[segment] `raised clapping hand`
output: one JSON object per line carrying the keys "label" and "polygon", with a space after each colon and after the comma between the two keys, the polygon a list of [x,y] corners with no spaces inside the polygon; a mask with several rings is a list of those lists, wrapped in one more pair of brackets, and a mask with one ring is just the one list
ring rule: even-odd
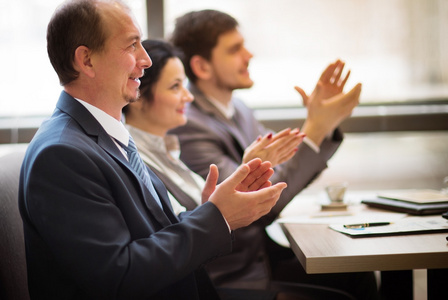
{"label": "raised clapping hand", "polygon": [[304,106],[308,107],[309,100],[315,98],[318,86],[320,87],[320,93],[319,97],[323,99],[327,99],[332,97],[343,92],[344,87],[350,75],[350,69],[342,79],[342,75],[345,65],[345,63],[338,59],[337,61],[328,65],[321,75],[312,94],[308,97],[306,93],[300,87],[296,86],[295,89],[301,94],[303,101]]}
{"label": "raised clapping hand", "polygon": [[259,158],[263,161],[270,161],[273,167],[274,167],[288,160],[296,153],[298,145],[301,143],[305,134],[301,133],[299,129],[293,129],[287,128],[274,135],[271,132],[263,137],[260,137],[245,149],[242,161],[245,163],[255,158]]}
{"label": "raised clapping hand", "polygon": [[307,108],[308,113],[306,121],[302,127],[302,131],[315,143],[319,146],[322,142],[325,136],[337,128],[341,122],[350,116],[353,110],[359,103],[359,97],[363,86],[359,83],[347,93],[342,93],[351,71],[347,72],[346,76],[342,77],[343,70],[345,65],[342,61],[338,60],[326,68],[322,74],[312,94],[309,96],[300,88],[296,86],[295,89],[299,92],[303,99],[303,103]]}
{"label": "raised clapping hand", "polygon": [[269,212],[276,203],[281,193],[286,186],[284,182],[278,183],[273,186],[269,180],[273,173],[270,162],[267,161],[263,162],[259,159],[254,159],[246,164],[242,164],[235,172],[220,184],[216,186],[219,174],[216,165],[211,165],[202,194],[202,202],[210,201],[216,205],[228,223],[232,230],[247,226]]}

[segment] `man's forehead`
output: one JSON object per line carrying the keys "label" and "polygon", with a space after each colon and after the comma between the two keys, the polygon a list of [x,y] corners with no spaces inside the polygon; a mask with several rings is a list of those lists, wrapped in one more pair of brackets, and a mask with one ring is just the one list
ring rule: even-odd
{"label": "man's forehead", "polygon": [[218,39],[217,46],[218,47],[222,47],[227,48],[235,46],[239,44],[244,44],[244,38],[242,34],[236,29],[234,29],[234,30],[226,32],[220,35]]}
{"label": "man's forehead", "polygon": [[127,41],[137,40],[141,40],[141,31],[139,26],[136,20],[131,11],[119,5],[111,5],[105,8],[103,16],[106,28],[112,36],[119,35]]}

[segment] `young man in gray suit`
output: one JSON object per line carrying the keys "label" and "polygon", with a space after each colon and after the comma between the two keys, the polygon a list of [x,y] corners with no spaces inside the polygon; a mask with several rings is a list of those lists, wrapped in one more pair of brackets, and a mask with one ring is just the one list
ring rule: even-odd
{"label": "young man in gray suit", "polygon": [[[58,75],[64,90],[61,95],[52,116],[42,124],[29,146],[21,169],[19,193],[19,205],[24,226],[30,299],[106,299],[220,299],[201,266],[206,262],[231,251],[233,241],[231,231],[249,224],[268,212],[275,203],[286,184],[282,183],[271,186],[267,180],[272,173],[270,165],[254,160],[240,168],[220,185],[216,186],[218,172],[215,165],[211,167],[210,176],[203,190],[204,204],[192,211],[177,216],[173,213],[165,187],[155,175],[143,165],[133,145],[133,141],[121,121],[122,107],[138,99],[140,80],[145,69],[151,66],[151,60],[141,44],[141,32],[128,7],[118,0],[71,0],[64,3],[57,9],[48,26],[47,35],[47,47],[50,60]],[[236,187],[246,191],[253,182],[253,192],[240,192]]]}
{"label": "young man in gray suit", "polygon": [[[251,150],[259,137],[270,133],[254,117],[253,112],[240,100],[233,97],[233,90],[249,88],[254,84],[249,75],[248,67],[252,55],[246,48],[236,20],[227,14],[213,10],[202,10],[188,13],[178,18],[170,41],[185,53],[184,64],[189,81],[189,88],[195,99],[187,109],[187,124],[171,131],[179,136],[181,147],[181,159],[194,171],[204,177],[210,163],[216,164],[220,171],[220,180],[224,179],[242,163],[254,157],[264,158]],[[265,235],[264,227],[272,222],[289,202],[321,173],[327,166],[327,162],[339,147],[343,137],[338,127],[341,122],[351,115],[353,109],[358,105],[361,88],[360,83],[347,93],[342,92],[349,75],[342,76],[344,63],[339,60],[327,66],[310,97],[299,87],[295,88],[300,94],[308,111],[308,116],[300,131],[307,135],[303,143],[298,146],[297,151],[288,161],[280,164],[272,161],[276,171],[272,178],[273,182],[284,181],[289,184],[270,213],[251,226],[254,238],[239,242],[245,244],[239,247],[256,249],[261,254],[248,257],[243,260],[232,262],[234,270],[238,265],[240,271],[231,273],[226,271],[231,264],[209,266],[217,285],[253,288],[266,283],[260,280],[260,274],[246,274],[251,265],[260,264],[260,259],[265,259],[266,253],[271,259],[270,264],[266,262],[266,270],[273,267],[273,273],[266,271],[265,277],[321,284],[341,288],[361,298],[376,299],[376,286],[373,273],[357,274],[336,274],[328,276],[307,276],[290,250],[284,250],[274,244]],[[265,236],[264,244],[259,242],[261,235]],[[353,283],[360,280],[364,283],[359,285]],[[281,264],[287,268],[280,268]]]}

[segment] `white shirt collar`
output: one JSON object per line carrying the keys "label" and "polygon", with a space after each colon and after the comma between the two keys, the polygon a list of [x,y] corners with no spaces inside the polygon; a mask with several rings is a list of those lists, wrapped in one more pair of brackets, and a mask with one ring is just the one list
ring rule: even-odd
{"label": "white shirt collar", "polygon": [[111,137],[117,140],[126,146],[128,145],[129,141],[129,133],[125,127],[123,123],[117,120],[100,109],[82,100],[75,98],[78,102],[82,104],[94,117]]}
{"label": "white shirt collar", "polygon": [[223,104],[215,99],[211,97],[207,96],[207,97],[212,104],[228,119],[230,120],[234,115],[235,113],[235,109],[232,101],[231,100],[227,106]]}

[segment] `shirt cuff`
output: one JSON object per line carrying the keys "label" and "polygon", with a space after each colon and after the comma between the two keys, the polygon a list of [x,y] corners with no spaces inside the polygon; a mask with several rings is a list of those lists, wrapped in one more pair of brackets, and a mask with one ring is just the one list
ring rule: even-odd
{"label": "shirt cuff", "polygon": [[311,148],[314,152],[319,153],[320,153],[320,147],[315,144],[311,139],[306,136],[305,136],[303,140],[303,142]]}
{"label": "shirt cuff", "polygon": [[229,224],[224,216],[223,217],[223,218],[228,228],[230,234],[231,232],[232,234],[232,231]]}

